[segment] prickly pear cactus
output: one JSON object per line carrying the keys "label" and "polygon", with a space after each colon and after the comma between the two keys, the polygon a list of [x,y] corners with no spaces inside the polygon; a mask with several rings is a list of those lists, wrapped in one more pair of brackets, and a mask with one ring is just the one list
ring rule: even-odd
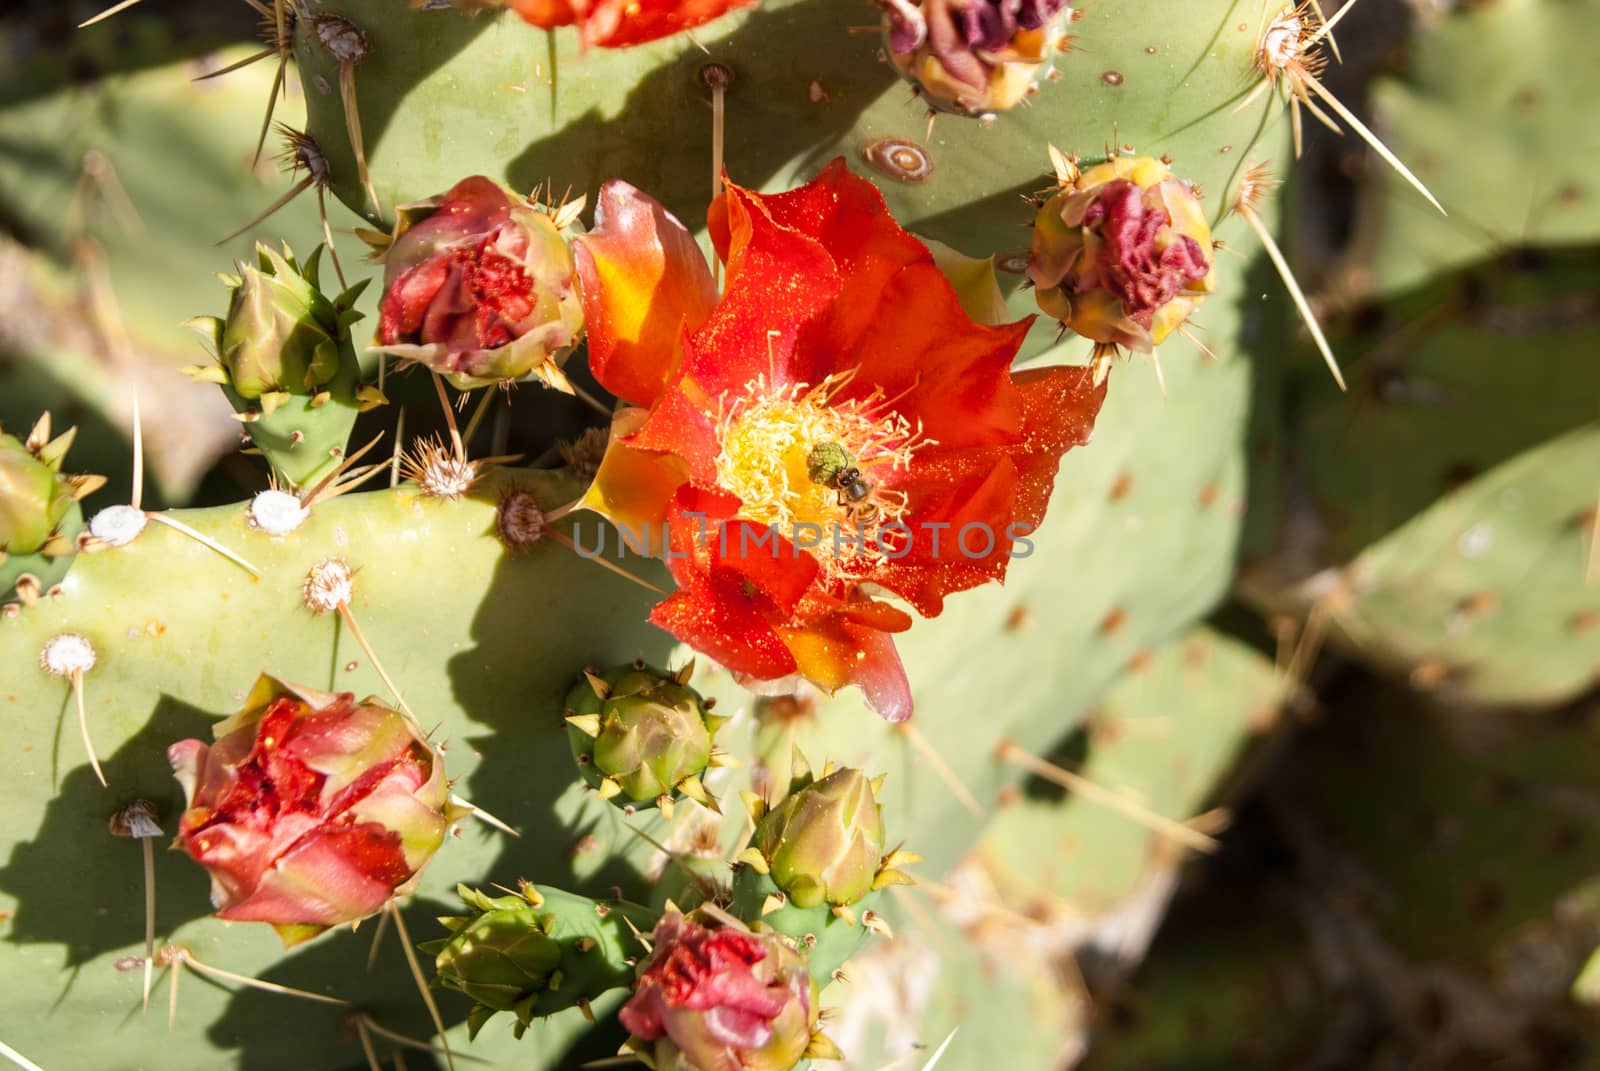
{"label": "prickly pear cactus", "polygon": [[[1025,805],[1002,808],[1085,728],[1096,697],[1159,648],[1159,688],[1182,692],[1190,664],[1170,640],[1224,596],[1247,504],[1246,427],[1279,380],[1254,364],[1288,299],[1259,248],[1278,261],[1268,167],[1288,171],[1293,123],[1279,93],[1317,25],[1287,55],[1244,0],[1007,5],[884,0],[881,35],[845,0],[595,6],[564,21],[536,3],[277,0],[250,5],[264,20],[254,64],[191,87],[220,60],[172,54],[95,87],[102,122],[0,172],[14,189],[41,189],[20,218],[57,257],[80,233],[58,222],[75,155],[93,151],[160,242],[94,232],[136,327],[196,317],[213,352],[193,373],[251,450],[227,461],[237,486],[191,510],[152,511],[138,479],[89,518],[69,570],[11,593],[0,626],[1,809],[0,970],[18,983],[0,1043],[45,1066],[345,1068],[397,1059],[552,1069],[625,1050],[660,1071],[872,1059],[874,1025],[837,1036],[823,1005],[851,1008],[853,971],[896,962],[896,934],[959,860],[1013,841]],[[1193,761],[1188,777],[1150,781],[1126,836],[1098,838],[1124,892],[1151,825],[1177,825],[1212,793],[1278,682],[1242,652],[1218,645],[1219,716],[1145,762]],[[84,104],[67,89],[8,98],[0,129],[36,129]],[[1042,962],[1007,978],[1054,1030],[1070,1018]],[[160,41],[164,20],[137,9],[81,33]],[[257,179],[251,165],[260,131],[281,142],[287,177]],[[1053,838],[1106,817],[1052,804],[1037,819]],[[176,176],[159,148],[177,137],[216,173]],[[960,986],[930,998],[948,1022],[978,997]],[[354,213],[373,262],[360,263],[342,234]],[[36,501],[28,541],[66,519]],[[1040,1029],[1027,1051],[1060,1055],[1062,1039]],[[1122,779],[1111,749],[1084,776]],[[975,941],[950,962],[982,963],[996,953]]]}
{"label": "prickly pear cactus", "polygon": [[[1593,797],[1586,754],[1595,728],[1593,708],[1548,715],[1452,717],[1401,688],[1366,678],[1327,692],[1328,714],[1273,778],[1241,851],[1264,860],[1247,882],[1226,877],[1181,899],[1132,987],[1111,997],[1086,1068],[1133,1068],[1187,1061],[1263,1069],[1319,1060],[1341,1063],[1379,1061],[1428,1068],[1521,1062],[1561,1051],[1577,1066],[1594,1055],[1591,1019],[1568,1003],[1600,926],[1593,878],[1599,843],[1593,814],[1570,805]],[[1357,777],[1368,792],[1346,791]]]}
{"label": "prickly pear cactus", "polygon": [[[1338,314],[1334,346],[1345,355],[1351,391],[1335,396],[1312,361],[1296,361],[1276,437],[1290,486],[1268,551],[1245,567],[1245,596],[1271,612],[1300,615],[1313,637],[1325,631],[1339,650],[1449,700],[1487,707],[1543,707],[1572,700],[1599,681],[1594,650],[1600,611],[1600,546],[1595,537],[1596,370],[1593,354],[1600,337],[1600,304],[1593,298],[1600,248],[1594,245],[1592,178],[1541,146],[1572,121],[1570,96],[1547,81],[1568,58],[1550,25],[1566,8],[1534,2],[1467,9],[1438,17],[1419,38],[1404,77],[1377,82],[1373,99],[1395,152],[1418,162],[1451,215],[1417,211],[1389,177],[1360,201],[1357,235],[1333,279],[1328,303]],[[1467,182],[1442,162],[1466,115],[1489,131],[1484,158],[1538,162],[1513,194],[1499,165],[1488,165],[1484,180]],[[1538,36],[1538,46],[1506,47],[1523,33]]]}

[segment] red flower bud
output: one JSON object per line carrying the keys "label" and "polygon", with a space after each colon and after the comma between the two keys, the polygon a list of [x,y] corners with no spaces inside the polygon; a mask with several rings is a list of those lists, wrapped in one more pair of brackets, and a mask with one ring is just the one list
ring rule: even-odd
{"label": "red flower bud", "polygon": [[451,377],[462,390],[541,372],[554,383],[562,382],[556,366],[577,342],[583,326],[572,255],[554,219],[481,175],[463,180],[441,197],[402,209],[394,238],[385,255],[385,291],[380,308],[378,343],[386,351]]}
{"label": "red flower bud", "polygon": [[189,803],[179,822],[178,844],[212,874],[212,900],[220,919],[269,922],[290,946],[336,925],[370,916],[407,886],[440,846],[452,817],[442,761],[404,716],[371,700],[358,704],[349,693],[334,695],[287,685],[263,675],[242,712],[217,726],[214,745],[191,739],[172,744],[167,755]]}
{"label": "red flower bud", "polygon": [[817,1017],[817,991],[797,951],[780,936],[728,926],[713,929],[671,910],[658,923],[652,935],[653,950],[638,979],[634,994],[619,1012],[620,1021],[633,1034],[635,1047],[649,1057],[657,1071],[716,1071],[731,1067],[762,1071],[788,1071],[806,1054]]}

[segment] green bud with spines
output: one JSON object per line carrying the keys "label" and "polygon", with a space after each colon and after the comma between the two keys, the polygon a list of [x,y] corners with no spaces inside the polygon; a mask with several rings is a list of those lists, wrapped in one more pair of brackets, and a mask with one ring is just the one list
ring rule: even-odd
{"label": "green bud with spines", "polygon": [[322,291],[318,271],[322,246],[302,266],[287,245],[280,251],[258,243],[256,265],[240,265],[238,275],[220,277],[231,292],[226,317],[197,317],[188,324],[212,343],[217,364],[185,369],[195,379],[219,384],[249,430],[251,438],[279,474],[298,487],[318,480],[341,461],[358,412],[379,400],[373,392],[360,389],[361,372],[350,327],[363,317],[354,307],[368,280],[363,280],[332,299]]}
{"label": "green bud with spines", "polygon": [[760,819],[752,839],[752,848],[761,855],[773,879],[797,907],[814,907],[826,903],[840,907],[856,903],[870,892],[884,855],[884,828],[872,781],[857,769],[841,767],[787,795]]}
{"label": "green bud with spines", "polygon": [[639,950],[634,931],[649,932],[659,915],[644,906],[615,901],[598,901],[552,888],[523,883],[519,894],[493,897],[461,885],[457,893],[473,914],[438,919],[453,935],[418,945],[421,950],[435,957],[435,986],[462,992],[477,1002],[467,1018],[472,1037],[498,1012],[510,1012],[517,1018],[513,1033],[520,1038],[532,1020],[577,1006],[587,1013],[590,1003],[608,990],[630,987],[635,974],[631,962]]}
{"label": "green bud with spines", "polygon": [[718,803],[706,790],[702,778],[711,766],[726,764],[728,760],[714,745],[714,736],[725,719],[709,714],[709,703],[687,684],[693,665],[673,675],[640,662],[601,673],[590,672],[570,690],[566,700],[566,717],[573,754],[587,783],[605,798],[624,808],[659,806],[669,814],[675,799],[688,797],[716,811]]}
{"label": "green bud with spines", "polygon": [[49,414],[43,415],[23,441],[0,430],[0,599],[9,598],[22,576],[33,577],[33,594],[59,580],[76,549],[75,537],[83,526],[79,500],[105,483],[103,477],[64,475],[60,468],[76,434],[74,428],[51,440]]}
{"label": "green bud with spines", "polygon": [[885,833],[877,797],[883,778],[870,779],[857,769],[827,767],[816,777],[797,751],[793,760],[795,774],[787,794],[773,805],[747,792],[743,799],[756,827],[748,847],[737,856],[731,910],[742,919],[759,922],[795,940],[817,976],[825,978],[850,958],[870,933],[888,934],[888,925],[869,907],[878,890],[911,880],[898,868],[919,859],[904,849],[884,851]]}

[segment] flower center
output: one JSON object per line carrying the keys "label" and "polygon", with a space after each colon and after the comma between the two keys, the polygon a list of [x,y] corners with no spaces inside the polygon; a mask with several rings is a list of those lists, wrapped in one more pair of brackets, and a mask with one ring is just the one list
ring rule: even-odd
{"label": "flower center", "polygon": [[480,344],[485,348],[504,346],[519,337],[535,308],[534,280],[530,277],[519,256],[526,255],[527,240],[511,226],[507,225],[475,248],[462,246],[452,250],[452,255],[463,274],[467,290],[474,296],[476,330]]}
{"label": "flower center", "polygon": [[904,535],[884,527],[900,520],[908,508],[905,494],[882,485],[908,466],[916,448],[931,443],[902,416],[891,411],[880,393],[840,402],[834,398],[850,377],[833,375],[815,387],[803,383],[777,390],[758,377],[732,405],[725,404],[719,419],[721,450],[716,460],[719,486],[742,499],[741,516],[758,524],[775,526],[784,538],[813,544],[827,567],[860,558],[876,560],[893,551]]}

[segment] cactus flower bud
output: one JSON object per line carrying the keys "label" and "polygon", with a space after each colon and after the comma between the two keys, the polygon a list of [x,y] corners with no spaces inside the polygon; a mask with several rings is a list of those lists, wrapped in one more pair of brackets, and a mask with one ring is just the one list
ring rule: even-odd
{"label": "cactus flower bud", "polygon": [[478,912],[474,917],[444,920],[455,930],[452,937],[426,949],[435,953],[438,985],[462,992],[490,1011],[519,1011],[525,1004],[530,1011],[539,994],[547,988],[561,961],[561,948],[540,926],[536,906],[520,896],[490,897],[462,888],[461,897]]}
{"label": "cactus flower bud", "polygon": [[825,903],[844,907],[862,900],[872,889],[884,857],[885,830],[872,782],[859,770],[844,767],[785,796],[757,825],[751,845],[765,860],[771,878],[795,906],[808,909]]}
{"label": "cactus flower bud", "polygon": [[214,745],[187,739],[169,747],[169,760],[189,802],[179,821],[177,844],[210,872],[217,918],[272,924],[288,947],[330,928],[370,916],[408,887],[441,845],[454,814],[441,760],[404,716],[370,699],[358,704],[349,693],[335,695],[287,685],[263,674],[240,713],[216,726]]}
{"label": "cactus flower bud", "polygon": [[887,55],[898,71],[913,84],[932,108],[978,118],[1013,108],[1034,91],[1038,78],[1049,71],[1051,59],[1066,37],[1061,27],[1070,8],[1070,0],[885,0]]}
{"label": "cactus flower bud", "polygon": [[30,554],[40,549],[49,540],[74,503],[70,488],[53,468],[37,457],[13,436],[0,433],[0,550],[8,554]]}
{"label": "cactus flower bud", "polygon": [[485,177],[473,175],[431,200],[401,207],[395,232],[384,255],[385,275],[377,344],[382,350],[447,376],[457,388],[467,389],[536,375],[555,387],[567,385],[558,368],[579,339],[584,324],[573,257],[560,231],[582,205],[569,205],[550,215]]}
{"label": "cactus flower bud", "polygon": [[1062,187],[1044,203],[1035,220],[1028,277],[1035,284],[1038,307],[1076,333],[1097,343],[1147,353],[1169,336],[1214,289],[1211,233],[1195,191],[1154,157],[1118,157],[1080,172],[1070,161],[1063,161]]}
{"label": "cactus flower bud", "polygon": [[185,369],[195,380],[216,382],[245,421],[252,439],[277,471],[297,486],[316,481],[339,461],[360,408],[357,395],[362,374],[349,329],[363,316],[354,307],[367,283],[366,279],[331,299],[319,287],[320,246],[302,266],[287,245],[280,251],[258,243],[256,265],[240,265],[238,275],[222,279],[230,288],[229,308],[224,318],[198,317],[188,323],[212,344],[217,364]]}
{"label": "cactus flower bud", "polygon": [[735,1067],[747,1071],[789,1071],[808,1053],[818,1015],[817,988],[795,947],[774,933],[756,933],[732,923],[709,927],[695,917],[669,910],[653,930],[651,956],[641,969],[634,993],[618,1014],[621,1022],[632,1034],[629,1045],[658,1071],[719,1071]]}
{"label": "cactus flower bud", "polygon": [[453,936],[421,944],[422,950],[435,956],[436,985],[464,993],[477,1002],[468,1020],[472,1036],[498,1011],[516,1014],[515,1036],[521,1037],[533,1018],[587,1004],[609,990],[628,987],[633,981],[632,963],[639,947],[634,933],[652,926],[658,915],[645,907],[618,901],[599,902],[560,890],[523,883],[519,895],[492,897],[460,885],[457,892],[473,914],[439,920]]}
{"label": "cactus flower bud", "polygon": [[332,380],[340,368],[340,326],[334,314],[335,306],[317,289],[315,256],[302,275],[287,250],[282,255],[264,245],[257,245],[258,266],[242,266],[238,284],[232,288],[230,305],[223,327],[218,351],[232,389],[245,399],[256,399],[269,392],[309,393]]}
{"label": "cactus flower bud", "polygon": [[714,807],[700,779],[709,766],[721,758],[713,746],[713,737],[723,720],[708,713],[706,701],[686,684],[687,672],[674,676],[638,663],[599,675],[589,674],[570,691],[567,699],[569,739],[586,780],[603,795],[623,805],[653,805],[684,795]]}
{"label": "cactus flower bud", "polygon": [[0,430],[0,599],[7,597],[21,576],[30,575],[40,587],[56,582],[75,549],[74,536],[82,525],[78,500],[105,483],[102,477],[63,475],[59,470],[76,433],[71,430],[52,440],[50,436],[50,421],[48,413],[38,421],[24,442]]}

